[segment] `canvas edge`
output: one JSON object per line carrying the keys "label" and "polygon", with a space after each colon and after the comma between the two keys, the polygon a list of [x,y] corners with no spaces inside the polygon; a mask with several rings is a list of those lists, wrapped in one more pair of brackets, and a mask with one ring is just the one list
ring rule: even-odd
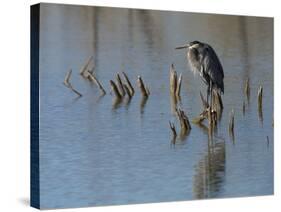
{"label": "canvas edge", "polygon": [[31,112],[30,115],[30,124],[31,128],[30,129],[30,206],[35,208],[40,209],[40,174],[39,151],[39,54],[40,20],[40,4],[30,5],[30,67],[30,96],[31,94],[30,103]]}

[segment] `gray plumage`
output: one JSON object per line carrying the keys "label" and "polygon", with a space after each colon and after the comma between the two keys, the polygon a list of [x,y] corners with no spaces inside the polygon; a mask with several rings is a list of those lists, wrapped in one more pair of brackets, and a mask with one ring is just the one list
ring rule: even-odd
{"label": "gray plumage", "polygon": [[187,48],[187,59],[191,68],[195,73],[199,73],[203,81],[208,87],[207,93],[207,97],[209,96],[212,89],[214,88],[218,90],[219,92],[224,93],[224,73],[223,68],[219,59],[213,48],[209,45],[208,44],[197,41],[193,41],[183,46],[175,48],[180,49]]}

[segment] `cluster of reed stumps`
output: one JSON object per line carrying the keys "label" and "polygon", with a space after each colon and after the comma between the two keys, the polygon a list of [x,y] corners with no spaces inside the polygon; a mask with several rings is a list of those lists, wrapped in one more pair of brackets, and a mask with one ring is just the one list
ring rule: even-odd
{"label": "cluster of reed stumps", "polygon": [[[175,143],[178,136],[182,139],[188,135],[191,129],[191,125],[187,113],[178,106],[181,101],[181,97],[182,73],[178,77],[173,63],[170,68],[170,94],[172,111],[177,117],[180,127],[180,131],[179,136],[174,123],[169,121],[169,125],[173,135],[172,142]],[[199,116],[192,120],[193,123],[202,127],[207,128],[202,122],[206,119],[208,123],[207,127],[209,134],[212,134],[217,125],[217,124],[221,117],[223,110],[223,104],[221,95],[218,91],[214,89],[211,95],[212,102],[210,106],[200,91],[200,93],[203,109]],[[111,93],[113,91],[115,98],[115,102],[120,102],[126,95],[130,99],[134,96],[135,90],[126,73],[122,71],[123,79],[122,81],[119,73],[116,74],[116,80],[110,80]],[[95,66],[90,69],[90,64],[93,59],[92,55],[82,67],[79,72],[82,77],[94,83],[99,89],[102,96],[106,95],[106,92],[100,81],[96,77],[94,72]],[[149,97],[150,91],[144,83],[142,78],[138,75],[137,80],[139,89],[145,101]],[[80,97],[82,97],[82,94],[74,88],[70,81],[72,70],[69,70],[65,76],[64,85]],[[230,113],[228,130],[230,136],[234,141],[234,110],[232,109]],[[259,118],[263,120],[262,109],[262,104],[263,88],[261,85],[258,90],[258,108]],[[250,92],[249,78],[246,80],[244,92],[249,104]],[[245,101],[243,101],[243,114],[245,114]]]}
{"label": "cluster of reed stumps", "polygon": [[[179,137],[182,139],[190,133],[191,127],[188,117],[186,114],[177,104],[181,102],[181,98],[180,94],[181,92],[182,78],[182,74],[180,74],[178,78],[177,73],[173,64],[172,64],[170,68],[170,96],[172,109],[172,113],[176,115],[180,125],[180,132]],[[172,142],[175,143],[177,136],[177,131],[174,124],[175,123],[169,122],[170,128],[173,134]]]}
{"label": "cluster of reed stumps", "polygon": [[[119,73],[116,74],[116,81],[112,80],[109,81],[111,89],[111,92],[114,94],[115,98],[115,102],[121,102],[122,98],[126,96],[130,99],[134,96],[135,92],[135,90],[130,81],[129,78],[125,72],[122,72],[123,77],[123,81],[121,78]],[[93,83],[99,88],[101,95],[102,96],[106,95],[106,91],[99,80],[97,78],[94,72],[95,66],[91,67],[90,69],[90,64],[93,59],[93,56],[91,56],[82,67],[79,72],[82,77],[87,80],[88,80]],[[143,97],[143,98],[147,99],[150,94],[150,92],[148,88],[144,83],[143,79],[139,75],[137,79],[137,80],[140,91]],[[69,70],[65,76],[64,85],[80,97],[82,97],[82,94],[73,87],[70,81],[72,70]]]}
{"label": "cluster of reed stumps", "polygon": [[[217,126],[218,122],[221,118],[224,106],[222,100],[221,95],[215,88],[212,92],[212,101],[210,106],[207,101],[204,97],[200,91],[200,97],[203,105],[203,109],[199,116],[193,119],[191,123],[198,125],[203,128],[208,130],[209,135],[212,135]],[[181,92],[182,77],[181,73],[178,78],[174,65],[172,64],[170,68],[170,95],[172,108],[172,112],[176,115],[179,121],[180,125],[180,132],[179,136],[181,139],[190,133],[191,127],[189,120],[186,114],[178,105],[181,101],[180,90]],[[234,109],[230,110],[228,130],[230,138],[234,141]],[[258,109],[259,117],[262,121],[262,98],[263,88],[261,85],[258,90]],[[174,144],[178,136],[176,128],[173,122],[169,122],[170,128],[173,136],[172,141]],[[246,80],[244,91],[248,103],[249,105],[250,91],[249,79]],[[245,101],[243,101],[243,114],[245,114]],[[202,121],[207,120],[208,126],[204,125]]]}

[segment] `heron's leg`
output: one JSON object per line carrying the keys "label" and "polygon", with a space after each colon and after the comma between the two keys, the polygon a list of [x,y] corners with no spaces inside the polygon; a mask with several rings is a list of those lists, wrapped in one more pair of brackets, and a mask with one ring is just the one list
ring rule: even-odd
{"label": "heron's leg", "polygon": [[209,101],[210,89],[210,83],[207,88],[207,102],[209,105]]}
{"label": "heron's leg", "polygon": [[209,107],[210,105],[210,110],[212,111],[213,97],[212,99],[213,93],[212,91],[213,87],[212,82],[210,82],[210,88],[209,92],[210,98],[210,102]]}

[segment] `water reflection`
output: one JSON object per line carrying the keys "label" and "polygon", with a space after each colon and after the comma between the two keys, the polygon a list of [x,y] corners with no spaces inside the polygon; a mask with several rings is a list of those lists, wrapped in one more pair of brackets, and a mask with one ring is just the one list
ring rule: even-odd
{"label": "water reflection", "polygon": [[231,140],[234,145],[235,143],[235,135],[234,131],[231,131],[230,129],[229,134],[230,140]]}
{"label": "water reflection", "polygon": [[124,104],[126,109],[128,110],[131,103],[132,98],[128,97],[126,99],[125,97]]}
{"label": "water reflection", "polygon": [[226,165],[225,158],[226,160],[225,153],[225,143],[223,142],[218,143],[214,143],[210,140],[208,140],[208,147],[206,153],[198,163],[195,168],[196,172],[193,178],[193,198],[198,199],[209,198],[213,198],[218,196],[223,186],[225,179],[225,163]]}
{"label": "water reflection", "polygon": [[140,113],[143,114],[144,112],[145,106],[149,97],[145,96],[142,96],[140,102]]}
{"label": "water reflection", "polygon": [[122,103],[122,98],[114,97],[114,99],[112,101],[112,109],[115,110],[119,108],[120,108],[120,107]]}
{"label": "water reflection", "polygon": [[180,141],[184,142],[182,141],[186,141],[186,139],[190,133],[190,130],[184,130],[182,129],[181,128],[179,137]]}
{"label": "water reflection", "polygon": [[259,106],[258,107],[258,115],[260,123],[263,125],[263,110],[261,105]]}
{"label": "water reflection", "polygon": [[[250,68],[249,56],[250,58],[249,44],[248,31],[247,29],[248,25],[247,20],[243,17],[238,17],[237,20],[238,18],[239,35],[240,33],[239,37],[242,39],[239,42],[241,48],[240,49],[240,55],[243,67],[243,82],[244,82],[250,78]],[[247,98],[247,99],[249,103],[250,93],[248,93]]]}

